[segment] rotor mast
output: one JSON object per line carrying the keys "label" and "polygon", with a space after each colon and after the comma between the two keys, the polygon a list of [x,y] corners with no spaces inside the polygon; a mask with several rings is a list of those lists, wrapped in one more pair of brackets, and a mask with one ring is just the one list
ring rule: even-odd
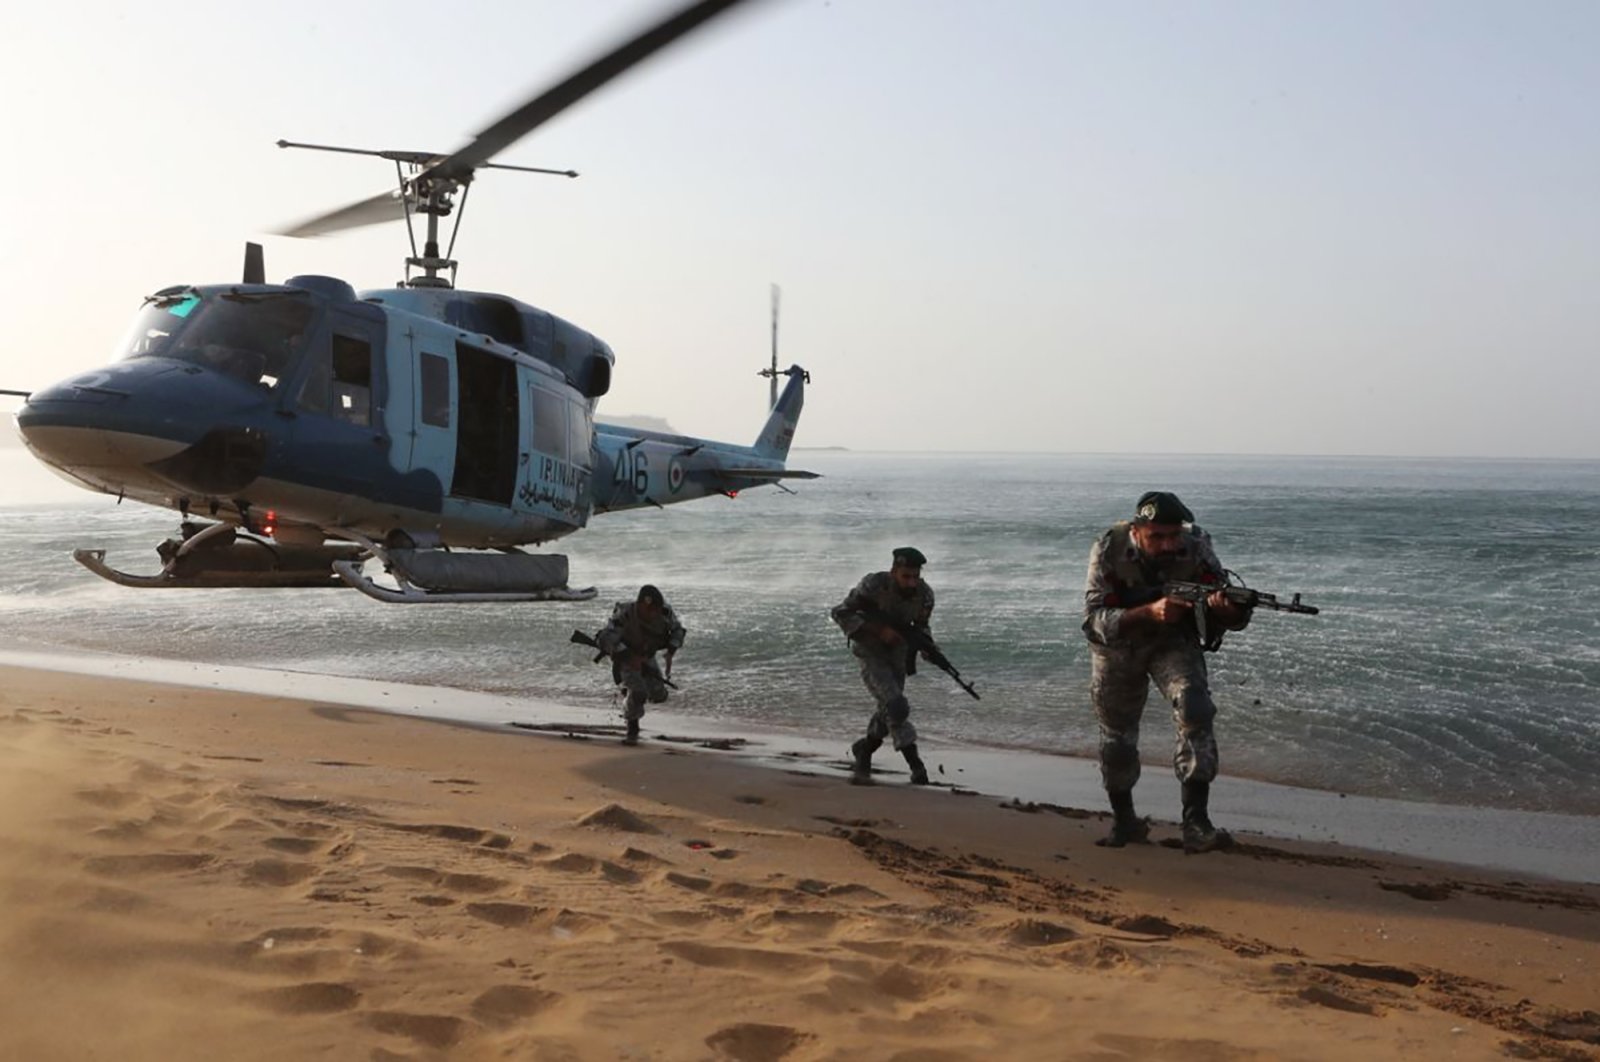
{"label": "rotor mast", "polygon": [[[405,217],[412,253],[406,260],[406,273],[402,286],[453,288],[458,262],[451,257],[474,172],[481,167],[577,178],[578,172],[482,161],[459,176],[431,172],[448,156],[438,153],[356,148],[278,140],[279,148],[296,148],[372,156],[392,160],[396,166],[397,190],[360,203],[341,213],[349,216],[318,219],[318,232],[309,231],[310,224],[285,234],[290,235],[309,235],[384,219],[370,216],[375,213]],[[439,252],[440,218],[455,216],[444,255]],[[422,254],[417,252],[416,219],[419,214],[427,219]],[[422,272],[414,277],[413,268]],[[459,205],[454,197],[460,192]]]}

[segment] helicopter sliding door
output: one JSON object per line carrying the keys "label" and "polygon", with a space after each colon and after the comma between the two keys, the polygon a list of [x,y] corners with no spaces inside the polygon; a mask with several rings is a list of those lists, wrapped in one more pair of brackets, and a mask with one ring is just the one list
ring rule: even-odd
{"label": "helicopter sliding door", "polygon": [[[450,495],[510,507],[515,490],[519,453],[518,442],[520,425],[516,365],[510,360],[459,342],[456,346],[457,404],[455,462]],[[419,365],[419,372],[430,371]]]}

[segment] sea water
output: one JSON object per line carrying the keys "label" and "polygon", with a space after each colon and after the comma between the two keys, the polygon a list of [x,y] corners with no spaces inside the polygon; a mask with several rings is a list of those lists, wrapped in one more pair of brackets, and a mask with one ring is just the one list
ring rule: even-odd
{"label": "sea water", "polygon": [[[175,531],[176,514],[87,494],[50,500],[0,495],[0,643],[19,650],[88,650],[455,687],[605,710],[616,704],[607,669],[567,639],[574,628],[592,631],[643,582],[659,584],[689,630],[670,707],[734,738],[749,729],[785,729],[846,744],[863,728],[871,704],[829,610],[864,573],[887,567],[891,548],[913,544],[930,558],[924,576],[937,592],[934,635],[983,700],[975,701],[926,663],[907,687],[917,725],[929,742],[1093,755],[1097,734],[1087,695],[1088,655],[1079,626],[1086,557],[1093,540],[1150,488],[1177,491],[1212,536],[1221,559],[1252,586],[1319,606],[1319,617],[1261,612],[1209,659],[1224,774],[1361,795],[1600,816],[1600,463],[1372,458],[795,452],[790,464],[823,473],[822,479],[679,506],[596,516],[590,528],[555,546],[571,555],[572,585],[599,587],[592,603],[390,606],[344,590],[130,590],[102,582],[70,560],[73,547],[106,547],[110,564],[143,573],[160,567],[152,546]],[[1171,757],[1170,709],[1153,693],[1143,727],[1143,754],[1152,771]]]}

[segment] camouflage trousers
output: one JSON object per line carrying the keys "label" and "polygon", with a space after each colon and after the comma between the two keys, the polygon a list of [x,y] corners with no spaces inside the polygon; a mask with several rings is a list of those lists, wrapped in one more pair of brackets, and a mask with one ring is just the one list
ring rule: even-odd
{"label": "camouflage trousers", "polygon": [[646,702],[653,704],[664,703],[668,698],[668,688],[665,684],[663,675],[653,655],[645,661],[639,669],[621,668],[618,673],[618,682],[627,692],[624,715],[627,720],[637,720],[643,717]]}
{"label": "camouflage trousers", "polygon": [[1140,723],[1151,680],[1173,708],[1176,739],[1173,763],[1179,782],[1211,782],[1218,772],[1218,753],[1213,731],[1215,707],[1209,692],[1205,659],[1199,646],[1188,640],[1162,639],[1127,647],[1108,648],[1091,644],[1092,670],[1090,692],[1100,729],[1099,754],[1104,787],[1111,792],[1131,790],[1141,774],[1138,747]]}
{"label": "camouflage trousers", "polygon": [[917,743],[917,733],[909,718],[910,705],[904,695],[906,671],[894,661],[878,656],[857,656],[863,682],[877,703],[877,707],[868,724],[866,740],[875,750],[887,736],[891,741],[893,749],[900,751]]}

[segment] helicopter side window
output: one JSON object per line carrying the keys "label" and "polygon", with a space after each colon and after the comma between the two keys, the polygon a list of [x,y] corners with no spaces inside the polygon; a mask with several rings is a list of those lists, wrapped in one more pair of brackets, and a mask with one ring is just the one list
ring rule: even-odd
{"label": "helicopter side window", "polygon": [[536,387],[532,388],[533,430],[532,447],[535,451],[558,458],[565,459],[567,441],[566,402],[561,395]]}
{"label": "helicopter side window", "polygon": [[568,403],[568,458],[571,463],[585,469],[591,466],[590,452],[593,440],[592,417],[587,404],[573,401]]}
{"label": "helicopter side window", "polygon": [[335,333],[332,339],[332,383],[330,393],[332,415],[358,425],[367,426],[370,422],[372,371],[371,346],[365,339]]}
{"label": "helicopter side window", "polygon": [[421,352],[419,370],[421,389],[421,421],[425,425],[449,429],[451,406],[449,362],[444,356]]}

